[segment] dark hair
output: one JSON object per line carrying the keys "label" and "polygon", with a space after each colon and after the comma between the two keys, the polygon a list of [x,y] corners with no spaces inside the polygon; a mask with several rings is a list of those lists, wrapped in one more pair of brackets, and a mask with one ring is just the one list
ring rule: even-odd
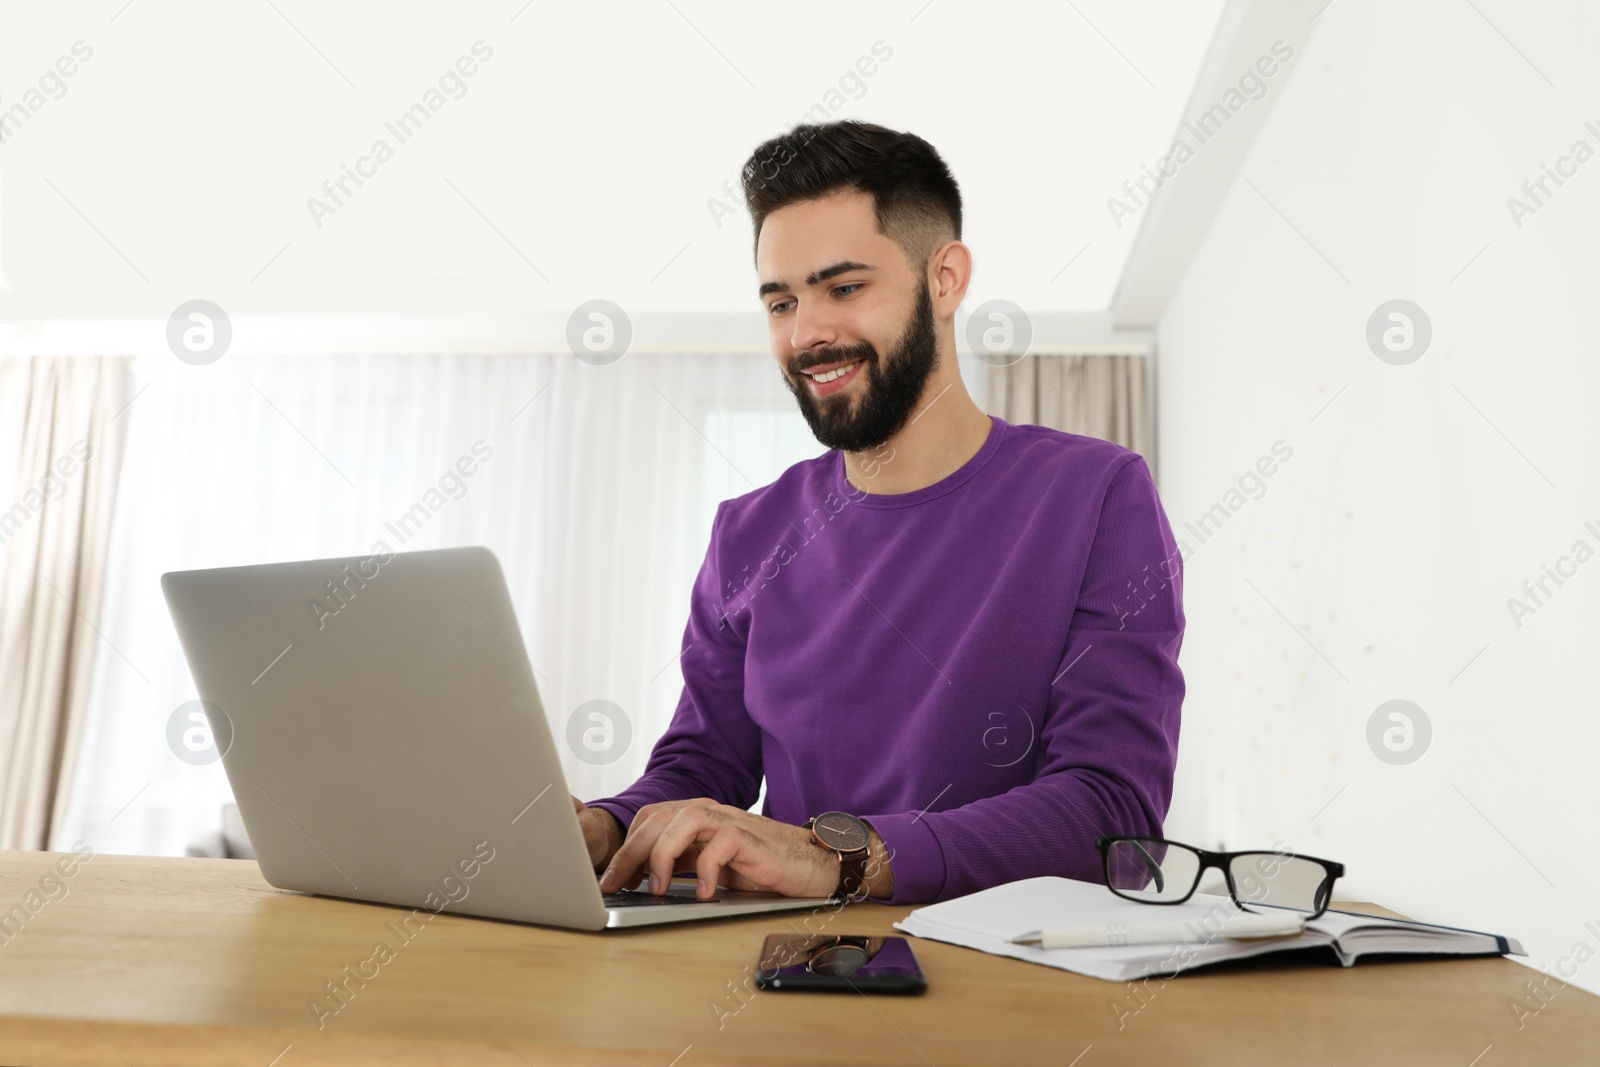
{"label": "dark hair", "polygon": [[803,124],[758,146],[742,169],[742,186],[754,229],[753,254],[766,217],[781,207],[851,189],[868,193],[873,199],[878,230],[900,244],[913,267],[925,267],[934,249],[946,240],[962,237],[962,206],[959,188],[947,165],[926,139],[855,119],[822,124]]}

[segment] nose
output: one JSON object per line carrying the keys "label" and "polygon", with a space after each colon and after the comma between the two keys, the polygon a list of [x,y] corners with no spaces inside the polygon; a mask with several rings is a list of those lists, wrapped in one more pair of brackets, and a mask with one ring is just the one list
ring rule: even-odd
{"label": "nose", "polygon": [[812,349],[831,346],[836,340],[837,332],[824,308],[802,300],[798,302],[791,318],[790,348],[796,354]]}

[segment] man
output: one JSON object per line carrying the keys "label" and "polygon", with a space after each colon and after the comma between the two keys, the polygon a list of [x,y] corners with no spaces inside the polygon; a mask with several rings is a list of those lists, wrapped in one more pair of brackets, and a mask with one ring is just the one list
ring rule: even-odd
{"label": "man", "polygon": [[[1184,683],[1177,662],[1184,621],[1177,548],[1143,458],[1116,444],[985,416],[968,395],[957,367],[953,320],[972,276],[957,184],[926,140],[866,123],[801,125],[758,148],[744,169],[744,191],[754,223],[759,293],[781,375],[819,441],[833,451],[790,467],[774,484],[720,504],[693,597],[680,661],[685,684],[678,708],[637,783],[617,796],[575,806],[604,892],[639,886],[663,893],[676,871],[695,870],[702,899],[722,886],[819,898],[840,892],[899,904],[944,899],[1020,878],[1053,875],[1101,881],[1096,834],[1160,834],[1171,793]],[[838,826],[854,827],[867,851],[839,844]],[[807,828],[808,820],[829,811],[834,834]],[[748,812],[766,780],[763,814]]]}

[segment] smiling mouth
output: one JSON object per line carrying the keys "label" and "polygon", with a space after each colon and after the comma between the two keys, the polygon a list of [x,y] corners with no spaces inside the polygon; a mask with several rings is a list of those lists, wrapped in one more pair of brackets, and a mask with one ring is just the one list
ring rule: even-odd
{"label": "smiling mouth", "polygon": [[811,372],[803,372],[818,385],[826,384],[848,376],[861,366],[864,360],[859,360],[853,363],[819,374],[815,374]]}

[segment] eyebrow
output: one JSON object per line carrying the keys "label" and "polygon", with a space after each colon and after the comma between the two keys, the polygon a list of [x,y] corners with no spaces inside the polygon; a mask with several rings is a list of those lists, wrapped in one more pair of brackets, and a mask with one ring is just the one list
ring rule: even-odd
{"label": "eyebrow", "polygon": [[[806,279],[806,286],[813,286],[844,273],[859,270],[871,271],[878,269],[869,265],[853,261],[844,260],[812,273]],[[776,292],[791,292],[792,290],[788,283],[781,281],[772,281],[761,284],[757,298]]]}

